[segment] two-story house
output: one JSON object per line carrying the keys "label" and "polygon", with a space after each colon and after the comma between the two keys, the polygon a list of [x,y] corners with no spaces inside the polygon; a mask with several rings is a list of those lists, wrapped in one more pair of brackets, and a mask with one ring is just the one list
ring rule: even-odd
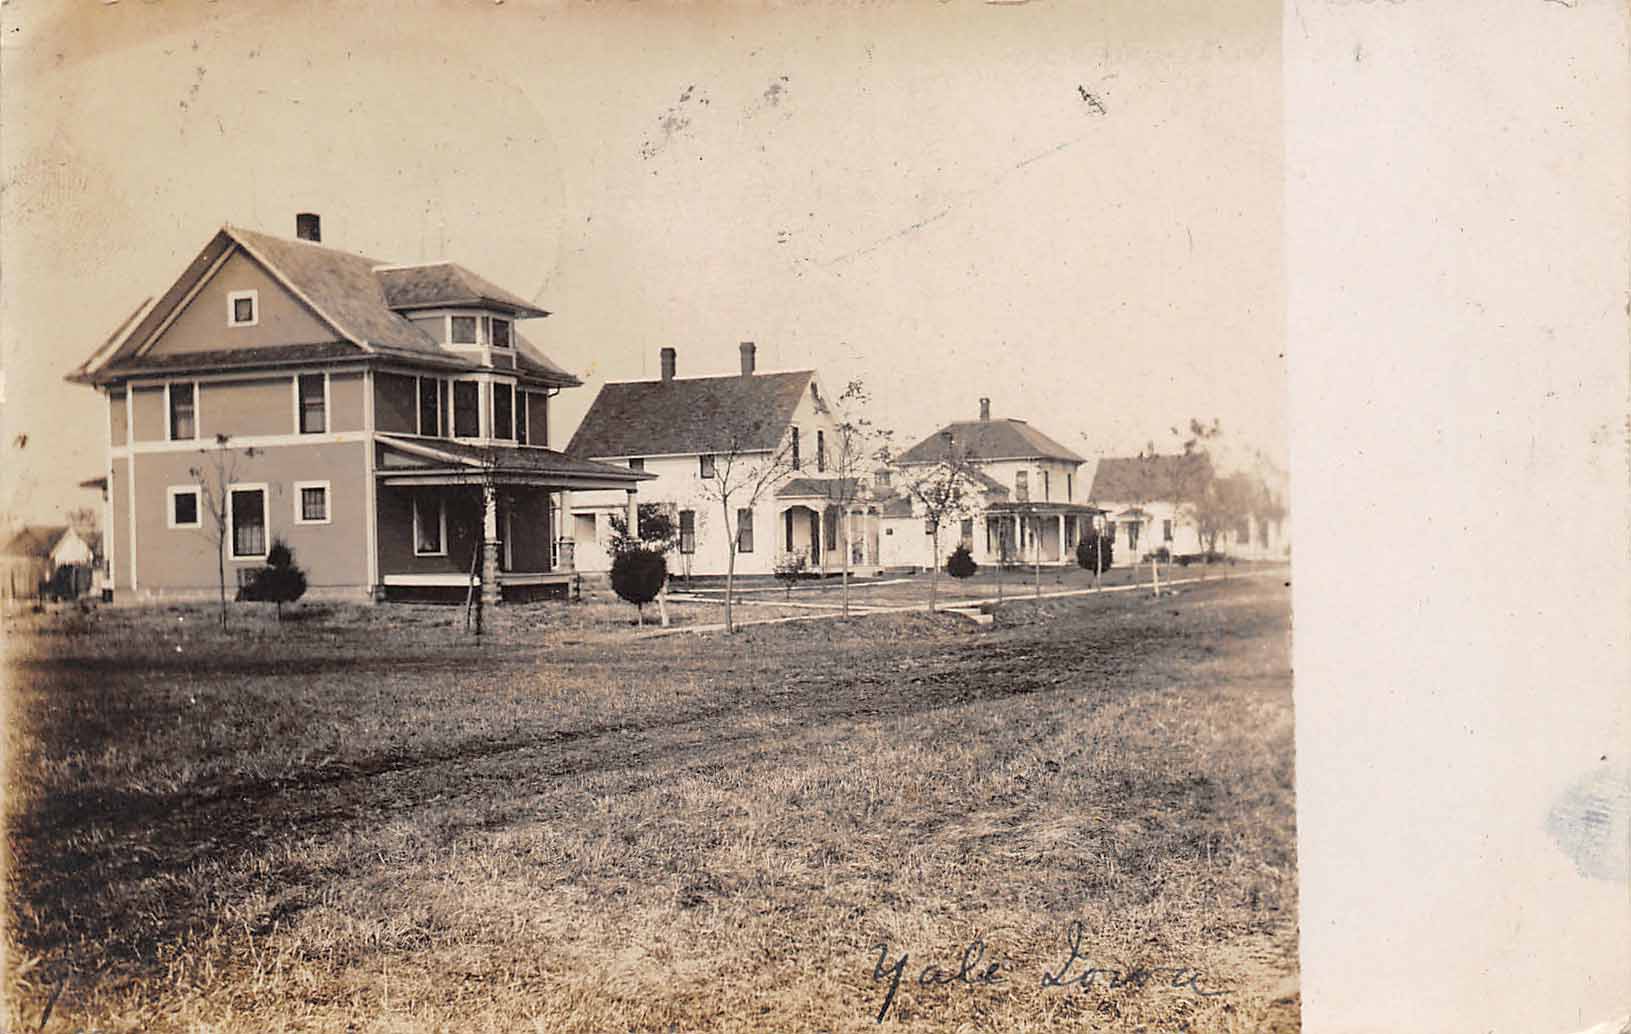
{"label": "two-story house", "polygon": [[[967,544],[977,563],[1072,564],[1077,542],[1101,510],[1082,501],[1077,475],[1084,458],[1019,418],[992,418],[989,398],[980,398],[978,420],[952,422],[894,458],[902,478],[908,483],[953,460],[966,467],[964,513],[937,529],[941,560],[960,542]],[[933,564],[934,547],[921,502],[913,500],[907,485],[901,485],[899,498],[887,509],[885,561],[923,567]]]}
{"label": "two-story house", "polygon": [[[740,372],[725,376],[677,377],[677,350],[662,348],[658,379],[604,384],[566,449],[571,457],[622,466],[656,476],[641,492],[641,500],[666,504],[679,529],[679,554],[671,564],[676,573],[723,575],[728,565],[728,535],[737,536],[737,574],[770,574],[782,554],[803,552],[812,572],[833,573],[842,567],[841,510],[849,510],[852,569],[877,563],[878,510],[839,485],[831,462],[836,444],[834,418],[815,371],[757,372],[755,344],[740,344]],[[611,516],[622,511],[619,499],[603,493],[573,493],[570,507],[579,569],[607,570]],[[753,504],[740,497],[728,522],[716,492],[726,455],[743,465],[774,464],[776,476]]]}
{"label": "two-story house", "polygon": [[213,594],[224,563],[229,591],[264,560],[274,539],[289,544],[315,595],[463,597],[477,584],[488,601],[562,591],[573,583],[570,545],[556,543],[560,492],[589,488],[617,491],[632,508],[640,472],[576,460],[550,448],[550,399],[581,381],[549,360],[521,334],[517,323],[547,316],[547,311],[450,261],[395,266],[322,245],[318,217],[302,213],[294,240],[223,226],[163,295],[142,305],[69,380],[94,386],[105,396],[108,437],[106,543],[115,595],[182,597]]}

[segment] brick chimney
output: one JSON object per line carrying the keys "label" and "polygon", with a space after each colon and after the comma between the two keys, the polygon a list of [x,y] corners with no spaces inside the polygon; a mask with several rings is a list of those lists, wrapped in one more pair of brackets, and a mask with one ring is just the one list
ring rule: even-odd
{"label": "brick chimney", "polygon": [[987,396],[979,399],[979,419],[982,421],[989,421],[990,417],[990,400]]}
{"label": "brick chimney", "polygon": [[320,215],[316,213],[304,212],[296,214],[296,235],[298,239],[315,243],[321,241],[321,230]]}
{"label": "brick chimney", "polygon": [[756,345],[750,341],[740,342],[741,370],[742,376],[751,376],[755,370]]}
{"label": "brick chimney", "polygon": [[669,347],[661,348],[660,355],[661,378],[665,383],[674,380],[676,369],[676,349]]}

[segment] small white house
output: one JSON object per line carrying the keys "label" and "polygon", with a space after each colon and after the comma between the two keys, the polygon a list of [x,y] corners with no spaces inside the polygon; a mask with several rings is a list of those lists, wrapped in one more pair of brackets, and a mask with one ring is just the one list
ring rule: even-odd
{"label": "small white house", "polygon": [[[729,523],[738,539],[736,573],[769,575],[784,554],[802,553],[811,573],[834,573],[843,567],[841,510],[848,509],[851,571],[878,565],[880,515],[876,507],[858,499],[855,481],[841,482],[832,467],[836,425],[817,373],[812,370],[761,372],[756,369],[756,346],[746,341],[740,345],[740,372],[725,376],[679,377],[675,348],[661,349],[659,379],[604,384],[566,449],[570,456],[631,467],[656,477],[641,487],[640,502],[664,505],[679,527],[681,546],[669,565],[674,574],[724,575],[729,561],[726,514],[714,491],[727,455],[744,464],[765,463],[781,453],[780,473],[755,502],[734,498]],[[612,517],[626,514],[622,493],[575,492],[567,503],[577,569],[585,572],[608,571]]]}

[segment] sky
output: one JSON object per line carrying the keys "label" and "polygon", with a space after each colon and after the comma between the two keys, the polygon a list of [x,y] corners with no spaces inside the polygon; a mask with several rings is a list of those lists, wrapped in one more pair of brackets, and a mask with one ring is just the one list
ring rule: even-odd
{"label": "sky", "polygon": [[1,522],[48,521],[97,499],[76,484],[105,471],[105,405],[94,390],[62,381],[146,297],[163,292],[223,222],[292,237],[296,211],[320,212],[325,244],[392,262],[454,259],[552,311],[522,331],[586,384],[560,397],[554,432],[563,443],[604,381],[656,376],[658,349],[676,347],[680,376],[734,372],[740,340],[757,342],[760,369],[816,368],[832,394],[857,378],[872,392],[872,417],[906,445],[992,400],[993,415],[1023,418],[1090,459],[1179,444],[1170,429],[1197,417],[1220,420],[1231,457],[1258,450],[1285,465],[1280,7],[1271,3],[905,3],[897,5],[532,5],[516,2],[325,5],[130,1],[67,5],[5,0],[1,57],[0,366],[4,372]]}

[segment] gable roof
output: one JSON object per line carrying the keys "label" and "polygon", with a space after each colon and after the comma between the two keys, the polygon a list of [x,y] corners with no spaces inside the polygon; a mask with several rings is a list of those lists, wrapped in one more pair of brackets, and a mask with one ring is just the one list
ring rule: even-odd
{"label": "gable roof", "polygon": [[1103,458],[1098,461],[1088,499],[1095,502],[1187,501],[1195,497],[1213,477],[1211,462],[1203,453],[1190,454]]}
{"label": "gable roof", "polygon": [[733,439],[739,452],[764,452],[776,450],[815,372],[805,371],[609,383],[603,386],[565,450],[571,455],[588,458],[730,453]]}
{"label": "gable roof", "polygon": [[972,460],[983,461],[1022,459],[1054,459],[1078,463],[1086,462],[1083,457],[1021,420],[1010,418],[953,422],[914,445],[899,456],[897,462],[903,464],[923,464],[937,462],[947,457],[947,446],[942,436],[948,431],[952,434],[954,447],[965,451]]}
{"label": "gable roof", "polygon": [[[473,363],[448,351],[394,306],[386,288],[409,300],[402,311],[432,305],[488,305],[509,310],[521,319],[549,313],[451,262],[419,267],[392,267],[372,258],[301,240],[286,239],[229,225],[222,227],[159,300],[125,322],[129,329],[115,332],[116,347],[106,344],[67,379],[95,383],[160,365],[160,360],[142,355],[149,341],[190,298],[194,290],[234,249],[240,249],[265,269],[333,331],[336,341],[311,347],[323,348],[323,358],[380,354],[473,368]],[[526,340],[516,335],[519,370],[560,386],[576,386],[582,382],[553,363]],[[225,364],[252,365],[276,358],[265,354],[220,361]],[[198,353],[187,359],[164,359],[166,369],[178,362],[202,363]],[[256,352],[277,352],[279,345]]]}
{"label": "gable roof", "polygon": [[32,525],[21,528],[0,551],[0,555],[12,557],[47,558],[55,544],[68,530],[67,526],[51,525]]}

